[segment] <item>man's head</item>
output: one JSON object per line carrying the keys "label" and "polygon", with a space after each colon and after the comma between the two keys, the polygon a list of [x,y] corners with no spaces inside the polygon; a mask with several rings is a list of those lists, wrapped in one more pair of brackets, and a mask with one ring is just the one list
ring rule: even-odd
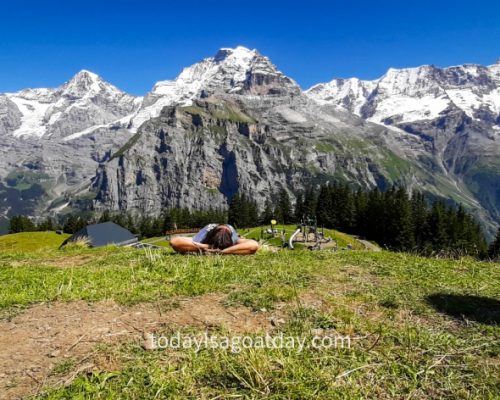
{"label": "man's head", "polygon": [[208,244],[210,248],[223,250],[233,245],[232,238],[232,233],[230,228],[226,225],[221,224],[209,231],[202,243]]}

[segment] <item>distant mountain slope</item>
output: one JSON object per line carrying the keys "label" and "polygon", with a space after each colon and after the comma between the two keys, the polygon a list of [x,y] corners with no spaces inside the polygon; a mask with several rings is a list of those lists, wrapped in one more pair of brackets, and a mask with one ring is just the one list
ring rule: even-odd
{"label": "distant mountain slope", "polygon": [[391,68],[382,78],[372,81],[362,81],[358,79],[336,79],[328,83],[314,86],[305,93],[320,104],[331,105],[338,109],[347,110],[370,121],[401,129],[424,140],[429,152],[437,159],[438,164],[428,166],[449,177],[458,185],[462,185],[489,213],[496,222],[500,222],[500,60],[495,64],[487,67],[478,65],[464,65],[446,68],[430,66],[397,70]]}
{"label": "distant mountain slope", "polygon": [[118,126],[113,126],[113,122],[133,113],[139,106],[142,99],[126,94],[93,73],[83,70],[60,87],[53,89],[28,89],[15,93],[0,94],[0,135],[2,142],[0,149],[0,191],[4,200],[0,204],[0,215],[6,216],[18,214],[38,215],[51,207],[54,199],[60,199],[55,203],[58,207],[65,204],[73,191],[89,185],[90,178],[94,174],[99,162],[105,160],[113,150],[117,150],[132,135]]}

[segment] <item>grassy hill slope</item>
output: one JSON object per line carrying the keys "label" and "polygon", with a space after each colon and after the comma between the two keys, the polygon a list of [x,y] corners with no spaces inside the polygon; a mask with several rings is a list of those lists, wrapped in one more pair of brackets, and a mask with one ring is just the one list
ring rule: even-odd
{"label": "grassy hill slope", "polygon": [[70,234],[63,234],[59,235],[54,232],[24,232],[0,236],[0,252],[16,252],[53,250],[58,248],[69,235]]}
{"label": "grassy hill slope", "polygon": [[[190,349],[146,351],[142,349],[142,332],[152,328],[135,325],[131,335],[106,345],[95,343],[92,352],[74,355],[74,345],[65,356],[48,356],[37,380],[46,384],[41,387],[28,377],[14,374],[0,379],[0,392],[8,393],[23,383],[34,385],[29,393],[39,389],[38,396],[45,399],[80,398],[205,398],[238,396],[245,398],[335,398],[493,398],[497,395],[500,358],[500,265],[467,259],[453,260],[428,259],[401,253],[356,251],[340,252],[281,251],[276,253],[261,251],[254,256],[184,256],[172,254],[169,250],[141,250],[112,247],[95,249],[69,248],[58,252],[55,237],[52,245],[41,250],[34,249],[35,237],[44,233],[32,236],[24,252],[16,251],[13,245],[0,253],[0,324],[21,324],[23,315],[29,315],[35,303],[46,302],[47,307],[76,304],[81,300],[97,305],[120,304],[124,313],[134,304],[152,304],[160,310],[182,310],[183,299],[215,294],[219,300],[209,300],[207,315],[216,304],[237,318],[241,309],[264,321],[263,332],[311,338],[315,334],[339,334],[351,337],[351,349],[243,349],[239,352],[222,349]],[[167,323],[154,329],[161,333],[176,332],[201,334],[207,330],[212,334],[225,335],[236,334],[226,324],[172,325]],[[6,346],[0,350],[0,362],[8,350]],[[82,369],[90,360],[94,363],[91,369]],[[0,241],[0,246],[13,241],[9,238]],[[80,312],[77,324],[85,316]],[[20,371],[28,365],[19,365]]]}

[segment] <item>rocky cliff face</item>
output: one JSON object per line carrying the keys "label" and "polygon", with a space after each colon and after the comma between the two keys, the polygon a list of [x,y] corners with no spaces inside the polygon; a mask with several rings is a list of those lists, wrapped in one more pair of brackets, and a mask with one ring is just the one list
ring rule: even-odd
{"label": "rocky cliff face", "polygon": [[[196,208],[225,207],[233,194],[239,192],[253,196],[261,205],[282,187],[292,194],[312,183],[321,183],[334,180],[354,183],[363,189],[377,185],[383,187],[398,183],[414,188],[419,187],[439,195],[437,186],[430,184],[431,176],[426,168],[421,167],[419,157],[426,157],[425,142],[408,134],[391,131],[330,107],[322,107],[304,97],[299,97],[292,101],[287,97],[275,97],[267,100],[230,95],[220,95],[194,101],[190,106],[165,106],[160,116],[143,124],[135,136],[105,164],[101,165],[93,184],[97,207],[156,214],[166,207],[178,206]],[[453,183],[443,176],[443,182]]]}
{"label": "rocky cliff face", "polygon": [[22,115],[15,103],[12,102],[8,97],[4,96],[0,96],[0,135],[3,135],[9,132],[12,132],[19,128],[21,124],[21,119]]}

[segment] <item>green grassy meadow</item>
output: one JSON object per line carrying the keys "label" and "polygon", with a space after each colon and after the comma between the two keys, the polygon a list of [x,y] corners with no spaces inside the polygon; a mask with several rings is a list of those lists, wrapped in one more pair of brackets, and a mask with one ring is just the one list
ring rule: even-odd
{"label": "green grassy meadow", "polygon": [[[41,302],[52,303],[82,300],[93,303],[109,299],[127,307],[136,304],[162,302],[214,293],[221,294],[225,307],[247,307],[254,315],[266,317],[278,311],[283,320],[272,332],[309,338],[317,332],[333,332],[351,337],[351,349],[245,349],[237,353],[222,349],[207,349],[197,352],[192,349],[144,351],[139,340],[128,340],[112,345],[96,345],[92,356],[114,359],[113,368],[78,372],[78,360],[64,359],[50,372],[54,375],[69,375],[73,377],[66,384],[44,385],[33,398],[42,399],[116,399],[190,398],[213,399],[241,398],[249,399],[497,399],[500,393],[500,264],[476,261],[472,259],[430,259],[403,253],[355,251],[260,250],[255,256],[174,255],[169,247],[153,250],[110,247],[92,249],[76,246],[57,249],[65,237],[43,232],[0,236],[0,322],[11,320]],[[331,231],[340,246],[356,242],[351,236]],[[248,238],[260,235],[260,229],[240,232]],[[198,327],[184,326],[185,332],[197,334],[203,331]],[[221,327],[215,327],[215,332],[230,334]]]}

